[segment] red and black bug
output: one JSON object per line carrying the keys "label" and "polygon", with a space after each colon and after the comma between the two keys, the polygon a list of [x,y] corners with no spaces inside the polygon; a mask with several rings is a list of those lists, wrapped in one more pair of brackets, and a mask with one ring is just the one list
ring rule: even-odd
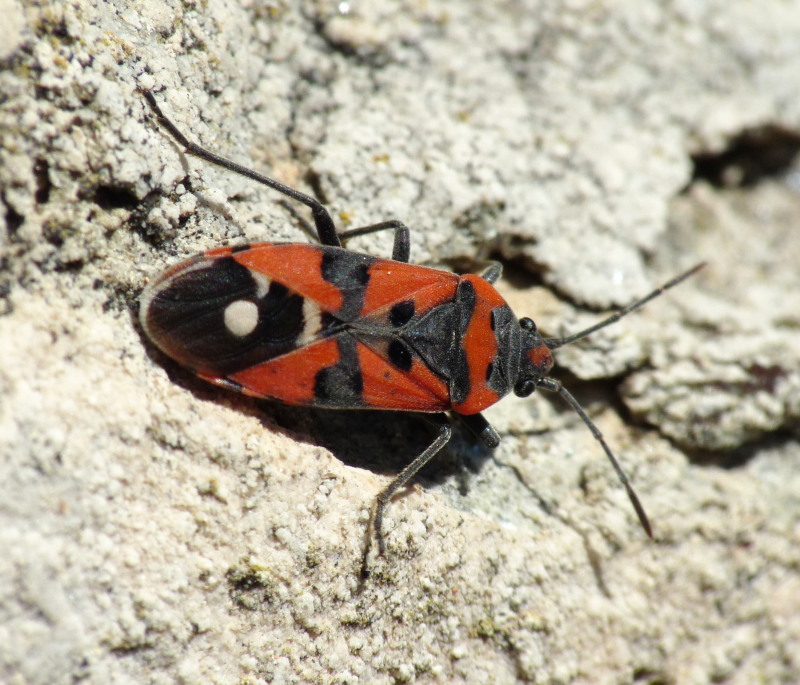
{"label": "red and black bug", "polygon": [[[334,409],[368,409],[419,412],[431,417],[438,427],[438,436],[377,497],[372,523],[381,553],[384,549],[382,518],[389,500],[451,439],[450,415],[456,415],[488,447],[495,448],[501,438],[480,412],[511,392],[524,398],[538,388],[557,393],[575,410],[602,447],[620,479],[647,534],[652,536],[651,525],[626,475],[602,435],[575,398],[557,381],[547,376],[554,363],[551,351],[610,325],[698,271],[698,265],[592,327],[563,338],[542,338],[532,318],[517,318],[492,284],[501,276],[500,264],[493,264],[481,275],[463,275],[410,264],[409,228],[397,220],[338,232],[326,207],[313,198],[191,143],[163,113],[151,92],[143,93],[162,125],[192,155],[248,177],[310,207],[320,245],[300,243],[262,243],[220,248],[199,254],[166,270],[142,292],[140,318],[146,334],[163,352],[207,381],[249,395],[296,405]],[[341,244],[349,238],[385,230],[395,231],[392,259],[383,259],[347,250]]]}

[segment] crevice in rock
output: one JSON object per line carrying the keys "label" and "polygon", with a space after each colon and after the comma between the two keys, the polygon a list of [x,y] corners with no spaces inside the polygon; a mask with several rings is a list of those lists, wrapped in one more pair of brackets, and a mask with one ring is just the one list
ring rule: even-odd
{"label": "crevice in rock", "polygon": [[787,172],[795,163],[800,152],[800,133],[775,124],[770,124],[746,130],[732,138],[725,150],[713,152],[699,152],[692,156],[694,167],[691,184],[702,179],[714,186],[722,188],[747,187],[755,185],[764,179],[779,176]]}

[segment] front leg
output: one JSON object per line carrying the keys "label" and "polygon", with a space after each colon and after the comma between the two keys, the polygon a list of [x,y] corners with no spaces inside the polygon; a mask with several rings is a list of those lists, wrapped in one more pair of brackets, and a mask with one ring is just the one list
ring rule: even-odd
{"label": "front leg", "polygon": [[493,449],[499,445],[500,441],[500,436],[497,432],[481,413],[470,415],[457,415],[458,419],[488,448]]}

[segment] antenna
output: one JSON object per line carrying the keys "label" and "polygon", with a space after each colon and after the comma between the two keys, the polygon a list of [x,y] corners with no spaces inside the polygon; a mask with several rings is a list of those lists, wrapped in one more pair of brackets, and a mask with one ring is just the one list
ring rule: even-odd
{"label": "antenna", "polygon": [[620,320],[620,319],[637,310],[666,291],[674,287],[693,275],[701,269],[706,266],[706,262],[702,262],[672,279],[642,298],[637,300],[605,319],[577,333],[562,338],[549,338],[542,340],[549,350],[553,350],[585,337]]}
{"label": "antenna", "polygon": [[[624,470],[605,440],[601,432],[574,396],[557,380],[550,378],[541,378],[536,381],[536,386],[544,390],[558,394],[574,410],[589,429],[594,437],[598,441],[612,465],[620,481],[625,488],[629,498],[643,528],[649,537],[653,538],[652,527],[645,511]],[[693,275],[705,266],[707,262],[702,262],[672,279],[644,297],[637,300],[605,319],[577,333],[562,338],[549,338],[542,340],[548,349],[553,350],[585,337],[618,321]]]}

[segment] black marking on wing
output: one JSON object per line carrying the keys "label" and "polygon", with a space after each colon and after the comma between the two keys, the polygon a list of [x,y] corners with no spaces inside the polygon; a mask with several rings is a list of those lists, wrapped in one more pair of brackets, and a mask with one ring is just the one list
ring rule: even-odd
{"label": "black marking on wing", "polygon": [[387,352],[389,360],[394,366],[403,371],[408,371],[412,368],[413,362],[413,354],[402,341],[396,338],[390,341],[388,347]]}
{"label": "black marking on wing", "polygon": [[337,341],[340,357],[339,361],[333,365],[320,370],[316,375],[314,389],[315,405],[324,407],[339,408],[358,408],[363,406],[362,394],[363,386],[363,380],[357,353],[357,341],[348,333],[343,333],[338,336]]}
{"label": "black marking on wing", "polygon": [[400,302],[392,306],[389,313],[389,321],[392,327],[399,328],[408,323],[413,317],[415,313],[415,306],[413,300],[405,300],[407,301]]}
{"label": "black marking on wing", "polygon": [[363,306],[365,291],[369,283],[369,267],[376,259],[372,257],[342,249],[330,248],[324,251],[321,267],[322,278],[336,286],[341,291],[343,298],[343,303],[337,315],[342,321],[351,321],[359,316]]}
{"label": "black marking on wing", "polygon": [[[273,281],[264,297],[258,298],[258,285],[248,269],[229,257],[215,259],[202,266],[173,275],[167,285],[153,297],[145,314],[145,325],[153,341],[171,357],[194,370],[213,375],[225,376],[291,351],[304,328],[303,297],[290,291],[280,283]],[[225,310],[230,304],[240,300],[252,301],[258,308],[258,323],[252,332],[244,336],[236,336],[224,325]]]}

